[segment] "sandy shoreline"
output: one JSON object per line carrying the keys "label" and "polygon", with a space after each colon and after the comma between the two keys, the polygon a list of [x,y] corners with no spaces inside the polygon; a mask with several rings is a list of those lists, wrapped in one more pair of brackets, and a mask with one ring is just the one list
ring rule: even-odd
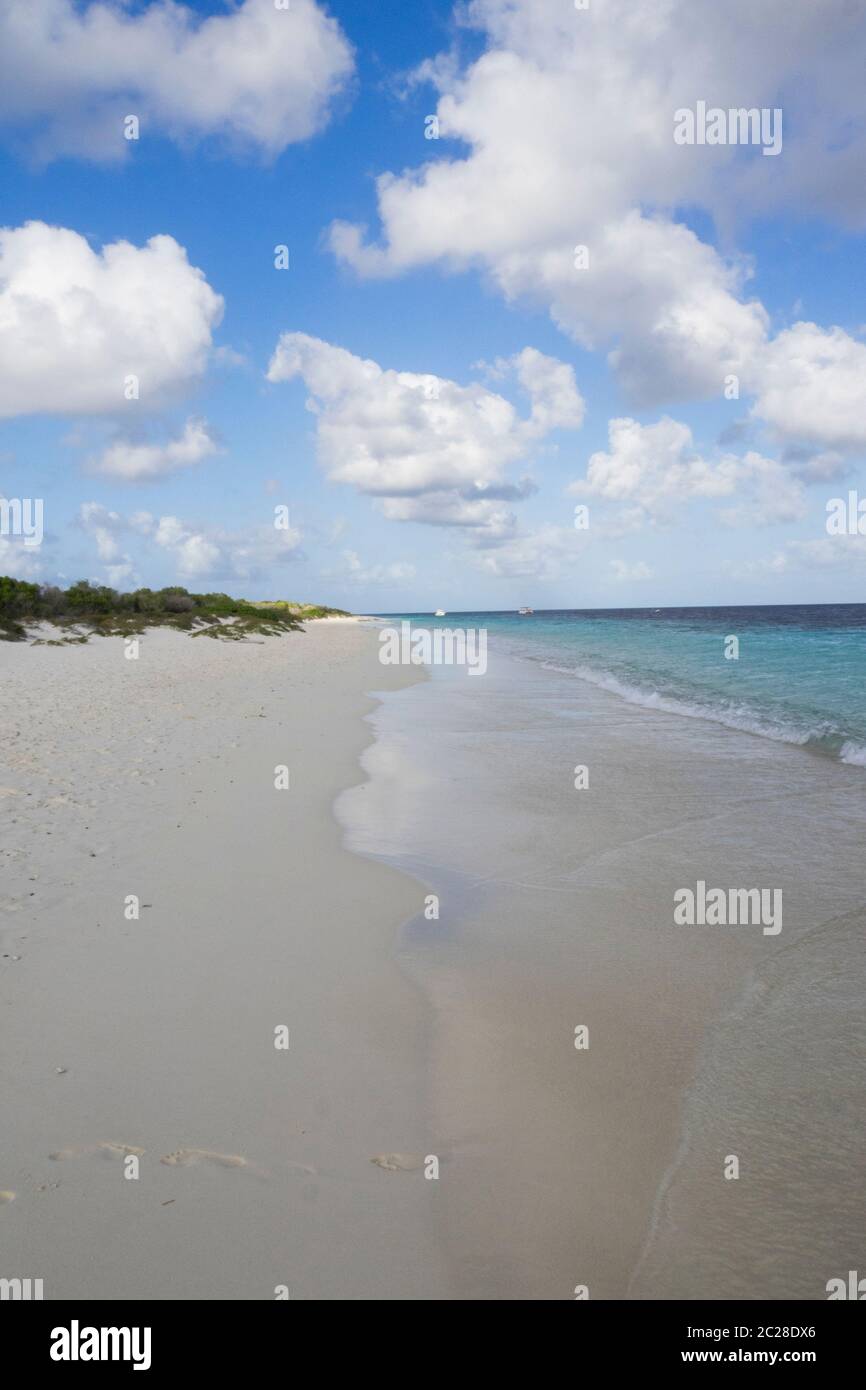
{"label": "sandy shoreline", "polygon": [[[599,1299],[824,1299],[826,1279],[855,1265],[864,1206],[860,1189],[863,1031],[861,1007],[863,904],[859,854],[866,816],[861,770],[719,725],[635,706],[587,682],[492,651],[483,682],[442,666],[423,687],[389,695],[371,717],[378,735],[362,757],[371,780],[363,794],[350,790],[337,803],[352,846],[417,876],[441,899],[440,921],[415,920],[401,933],[400,962],[432,1003],[430,1107],[435,1130],[447,1136],[451,1162],[439,1227],[458,1298],[569,1299],[580,1284]],[[785,928],[777,937],[752,927],[691,928],[674,923],[674,891],[700,877],[715,885],[773,883],[785,893]],[[574,790],[575,763],[591,766],[590,791]],[[727,1154],[743,1165],[737,1182],[724,1177]],[[588,1028],[589,1049],[575,1050],[574,1029]]]}
{"label": "sandy shoreline", "polygon": [[[0,645],[6,732],[0,783],[5,820],[0,928],[2,1034],[0,1173],[0,1277],[43,1278],[46,1299],[271,1299],[282,1285],[297,1299],[570,1299],[584,1283],[593,1299],[818,1298],[834,1272],[855,1267],[863,1207],[858,1185],[862,1072],[837,1060],[861,1035],[862,886],[858,863],[866,816],[860,771],[736,731],[630,705],[571,676],[494,656],[485,679],[380,665],[375,625],[324,621],[290,636],[237,644],[154,630],[129,662],[118,638],[61,648]],[[786,895],[784,934],[684,929],[673,923],[673,889],[699,876],[716,883],[778,883]],[[579,760],[592,765],[591,798],[573,788]],[[741,1156],[743,1181],[725,1182],[723,1158]],[[427,1182],[418,1161],[438,1156],[441,1180]],[[440,896],[439,919],[424,918],[425,893]],[[574,1049],[575,1026],[589,1028],[589,1050]],[[273,1047],[278,1027],[290,1029],[289,1051]],[[274,788],[278,767],[289,767],[290,789]],[[123,912],[130,894],[141,900],[138,921]]]}
{"label": "sandy shoreline", "polygon": [[[43,1278],[46,1299],[269,1299],[284,1284],[293,1298],[432,1299],[446,1296],[447,1282],[430,1226],[438,1185],[416,1171],[386,1171],[370,1161],[378,1154],[436,1152],[425,1126],[421,1078],[425,1004],[393,962],[398,925],[419,909],[419,888],[410,878],[345,851],[331,810],[335,792],[362,779],[357,757],[371,733],[360,717],[374,706],[364,691],[396,688],[418,675],[380,666],[371,632],[362,625],[321,623],[286,638],[225,644],[166,631],[148,632],[137,661],[127,661],[117,638],[62,648],[0,646],[6,733],[0,778],[6,815],[0,926],[3,1027],[1,1188],[16,1195],[1,1207],[3,1276]],[[125,1154],[107,1144],[141,1151],[138,1178],[127,1178]],[[275,790],[275,767],[289,766],[290,790]],[[274,1048],[274,1029],[290,1028],[289,1051]],[[139,921],[124,916],[130,894],[140,899]]]}

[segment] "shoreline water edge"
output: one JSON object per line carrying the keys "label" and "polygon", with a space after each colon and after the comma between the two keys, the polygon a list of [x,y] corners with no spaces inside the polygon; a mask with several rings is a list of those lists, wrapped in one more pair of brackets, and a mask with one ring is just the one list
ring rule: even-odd
{"label": "shoreline water edge", "polygon": [[[305,635],[205,646],[170,631],[146,635],[134,671],[115,642],[0,652],[14,726],[1,779],[9,818],[0,977],[7,1017],[2,1109],[14,1119],[0,1155],[4,1262],[44,1281],[46,1298],[311,1298],[336,1299],[825,1299],[827,1281],[857,1266],[860,1196],[864,955],[858,857],[866,821],[861,769],[746,732],[636,704],[490,638],[482,680],[453,665],[383,664],[378,621],[309,624]],[[709,918],[707,887],[773,891],[765,918]],[[703,916],[676,919],[677,893],[703,905]]]}
{"label": "shoreline water edge", "polygon": [[[864,1206],[855,1175],[862,1165],[864,1027],[857,1001],[866,985],[859,858],[866,818],[861,766],[815,754],[815,749],[626,699],[550,660],[550,651],[510,640],[515,625],[490,616],[485,680],[467,680],[469,663],[433,665],[429,683],[387,696],[369,717],[378,734],[361,759],[372,781],[337,800],[351,847],[421,877],[438,914],[419,913],[402,931],[399,960],[434,1007],[430,1125],[446,1147],[442,1234],[459,1298],[821,1299],[838,1272],[855,1267]],[[485,615],[444,616],[441,625],[478,627]]]}

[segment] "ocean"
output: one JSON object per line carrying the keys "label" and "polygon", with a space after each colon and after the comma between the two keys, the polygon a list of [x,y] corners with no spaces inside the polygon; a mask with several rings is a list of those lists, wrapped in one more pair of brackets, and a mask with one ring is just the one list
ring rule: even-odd
{"label": "ocean", "polygon": [[[421,614],[399,614],[417,626],[484,628],[501,650],[592,682],[629,701],[668,712],[710,720],[763,737],[800,745],[853,764],[866,766],[866,604],[602,610],[545,610],[524,618],[514,613],[456,613],[437,620]],[[737,657],[725,655],[727,638],[737,638]]]}
{"label": "ocean", "polygon": [[[559,1299],[585,1285],[591,1298],[826,1298],[826,1283],[863,1266],[866,1079],[866,908],[863,873],[866,818],[866,605],[787,607],[501,613],[384,614],[381,622],[485,630],[488,668],[474,679],[460,666],[432,665],[423,683],[384,696],[370,719],[376,737],[362,758],[368,780],[341,795],[336,808],[350,848],[402,869],[418,880],[419,909],[395,942],[397,958],[428,1010],[428,1072],[423,1099],[442,1170],[437,1231],[460,1297]],[[784,928],[772,936],[755,925],[681,925],[674,919],[675,894],[700,885],[776,893],[784,906]]]}

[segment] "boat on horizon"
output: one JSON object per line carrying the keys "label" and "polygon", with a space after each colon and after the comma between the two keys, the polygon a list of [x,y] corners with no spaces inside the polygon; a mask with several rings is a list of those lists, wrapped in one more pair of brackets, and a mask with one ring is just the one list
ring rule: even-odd
{"label": "boat on horizon", "polygon": [[437,609],[433,615],[437,617],[446,616],[445,610]]}
{"label": "boat on horizon", "polygon": [[531,607],[523,607],[518,610],[518,615],[522,616],[533,615],[534,611]]}

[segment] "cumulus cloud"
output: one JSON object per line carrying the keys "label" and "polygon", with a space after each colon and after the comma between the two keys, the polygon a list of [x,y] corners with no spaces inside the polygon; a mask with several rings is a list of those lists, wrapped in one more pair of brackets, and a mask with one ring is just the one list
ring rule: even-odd
{"label": "cumulus cloud", "polygon": [[310,393],[308,406],[316,418],[318,460],[328,477],[379,499],[385,515],[394,520],[426,521],[437,525],[482,526],[501,523],[504,501],[521,499],[534,489],[530,479],[509,480],[508,469],[526,459],[529,452],[555,428],[576,429],[583,420],[584,404],[570,367],[529,347],[497,367],[501,376],[512,373],[530,400],[530,414],[523,418],[507,399],[478,382],[466,386],[430,375],[385,369],[342,348],[301,333],[285,333],[280,339],[266,374],[273,383],[301,377]]}
{"label": "cumulus cloud", "polygon": [[81,505],[78,516],[79,524],[94,540],[99,558],[106,563],[117,561],[121,554],[120,535],[129,529],[129,522],[118,513],[96,502],[86,502]]}
{"label": "cumulus cloud", "polygon": [[[798,7],[783,1],[668,0],[663,4],[635,5],[632,0],[596,0],[584,11],[558,0],[471,0],[462,15],[485,39],[484,51],[464,63],[458,53],[424,64],[419,75],[437,86],[441,142],[430,162],[399,174],[383,173],[376,182],[381,236],[372,242],[358,225],[337,221],[329,231],[333,251],[364,276],[388,275],[435,263],[448,270],[482,269],[508,299],[529,298],[547,307],[555,321],[583,346],[610,352],[612,363],[636,404],[720,394],[727,374],[751,377],[769,336],[766,311],[748,293],[749,264],[720,254],[675,218],[681,206],[701,208],[729,227],[733,214],[794,204],[862,223],[866,218],[866,96],[858,60],[866,35],[865,12],[843,0]],[[759,150],[731,145],[682,146],[673,142],[674,113],[702,99],[723,107],[782,107],[785,117],[783,158],[764,159]]]}
{"label": "cumulus cloud", "polygon": [[135,570],[133,559],[123,548],[122,539],[130,530],[140,532],[148,526],[150,518],[140,513],[133,522],[99,503],[91,501],[81,504],[76,520],[78,525],[94,542],[98,558],[105,568],[106,582],[113,587],[122,587],[131,580]]}
{"label": "cumulus cloud", "polygon": [[663,499],[687,496],[716,496],[729,494],[730,481],[720,477],[696,452],[690,427],[667,416],[652,425],[643,425],[628,417],[611,420],[609,424],[609,451],[596,451],[590,457],[585,481],[571,485],[571,492],[584,491],[612,501],[634,500],[651,510]]}
{"label": "cumulus cloud", "polygon": [[174,516],[163,516],[155,524],[152,535],[156,544],[171,553],[179,575],[185,579],[219,578],[224,579],[254,580],[266,574],[271,566],[297,560],[302,537],[298,528],[279,530],[272,526],[263,526],[237,531],[191,525]]}
{"label": "cumulus cloud", "polygon": [[139,443],[125,438],[115,439],[92,464],[92,471],[134,482],[165,476],[196,464],[218,452],[218,447],[205,420],[190,418],[179,436],[160,445]]}
{"label": "cumulus cloud", "polygon": [[125,117],[132,113],[140,119],[142,139],[153,131],[183,141],[215,136],[253,146],[270,156],[313,134],[325,124],[335,97],[345,86],[353,70],[352,50],[336,21],[314,0],[292,0],[288,8],[277,8],[273,0],[244,0],[222,15],[203,16],[190,5],[160,0],[131,9],[126,0],[109,0],[81,5],[71,0],[41,0],[36,4],[0,0],[0,123],[18,134],[41,160],[70,154],[101,160],[121,159],[131,148],[122,128]]}
{"label": "cumulus cloud", "polygon": [[613,342],[608,358],[630,398],[639,404],[670,398],[689,398],[721,394],[726,375],[746,373],[765,340],[769,318],[758,301],[738,298],[750,274],[745,262],[724,260],[689,229],[658,216],[648,217],[632,210],[617,221],[599,227],[588,250],[588,268],[575,270],[571,247],[512,253],[495,272],[497,280],[509,300],[525,295],[546,303],[556,324],[584,347],[597,350]]}
{"label": "cumulus cloud", "polygon": [[40,548],[25,545],[23,538],[0,536],[0,574],[36,583],[41,579],[44,567]]}
{"label": "cumulus cloud", "polygon": [[389,520],[404,522],[418,522],[429,525],[461,529],[495,538],[513,533],[517,524],[516,514],[507,505],[482,498],[470,499],[451,492],[433,492],[411,498],[382,498],[379,503],[383,515]]}
{"label": "cumulus cloud", "polygon": [[142,541],[168,554],[174,563],[176,576],[184,582],[216,579],[253,581],[265,576],[272,567],[300,559],[302,534],[298,528],[281,529],[269,524],[234,530],[193,524],[173,515],[154,516],[146,511],[125,516],[96,502],[85,502],[79,510],[78,523],[94,540],[98,557],[107,568],[110,583],[119,583],[129,578],[135,570],[134,558],[125,547]]}
{"label": "cumulus cloud", "polygon": [[832,451],[847,453],[866,450],[866,346],[837,326],[827,331],[812,323],[801,321],[772,340],[756,369],[757,394],[752,414],[770,426],[779,438],[815,445],[821,452],[811,463],[812,477],[838,476],[838,461]]}
{"label": "cumulus cloud", "polygon": [[797,519],[806,512],[802,484],[784,465],[753,450],[741,456],[727,453],[708,461],[696,449],[689,426],[667,417],[647,426],[628,417],[609,421],[609,448],[591,454],[585,478],[569,485],[573,495],[595,495],[609,502],[626,503],[642,512],[645,519],[666,520],[677,503],[693,498],[737,500],[721,512],[721,519],[731,524],[766,524]]}
{"label": "cumulus cloud", "polygon": [[807,502],[800,480],[790,472],[784,464],[754,451],[750,451],[742,456],[724,456],[717,465],[719,473],[731,479],[731,491],[741,494],[733,505],[721,509],[719,515],[721,520],[728,525],[741,527],[773,525],[801,520],[807,514]]}
{"label": "cumulus cloud", "polygon": [[221,318],[224,303],[199,270],[189,264],[185,250],[171,236],[154,236],[142,248],[120,240],[96,252],[76,231],[32,221],[19,228],[0,229],[0,416],[40,413],[105,413],[123,409],[126,377],[137,377],[141,401],[147,401],[200,375],[206,365],[213,330]]}

